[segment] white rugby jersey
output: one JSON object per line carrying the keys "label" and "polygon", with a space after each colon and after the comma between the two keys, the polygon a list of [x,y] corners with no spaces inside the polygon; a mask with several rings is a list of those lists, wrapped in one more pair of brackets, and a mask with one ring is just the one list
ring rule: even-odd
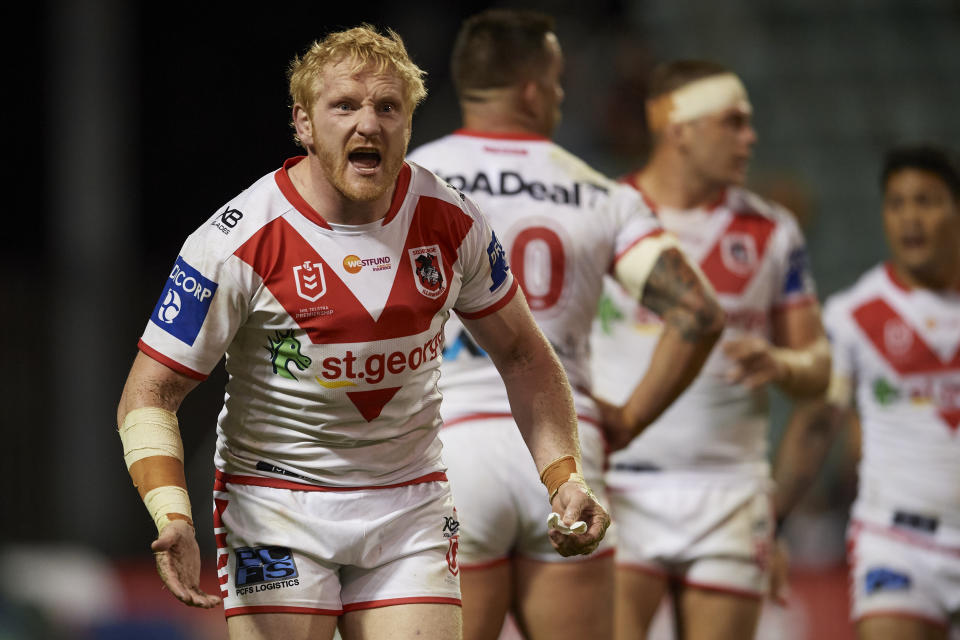
{"label": "white rugby jersey", "polygon": [[[718,301],[726,313],[726,328],[696,380],[663,414],[625,449],[611,455],[612,470],[656,468],[673,470],[741,472],[759,476],[770,473],[766,459],[768,416],[766,390],[750,391],[743,386],[726,383],[724,375],[731,365],[720,347],[723,341],[751,334],[771,338],[771,313],[788,305],[815,303],[816,299],[801,232],[790,212],[744,189],[731,186],[713,206],[688,210],[654,207],[664,227],[675,235],[690,260],[697,263],[716,290]],[[608,277],[592,334],[594,354],[592,365],[596,395],[622,405],[647,368],[662,327],[659,317],[634,302]]]}
{"label": "white rugby jersey", "polygon": [[[559,356],[573,389],[578,415],[596,420],[596,409],[589,395],[589,330],[602,287],[602,275],[611,270],[615,260],[641,241],[663,233],[661,225],[636,192],[597,173],[586,164],[545,137],[523,134],[490,134],[462,130],[416,149],[410,157],[477,201],[503,243],[513,273],[522,288],[535,319]],[[441,411],[447,423],[476,414],[510,414],[505,387],[490,359],[478,348],[464,329],[451,321],[447,326],[447,342],[440,386],[444,398]]]}
{"label": "white rugby jersey", "polygon": [[140,342],[141,351],[173,369],[203,380],[225,353],[229,376],[224,407],[219,418],[216,467],[225,473],[295,477],[313,484],[350,487],[399,483],[442,470],[438,438],[440,396],[436,388],[443,343],[443,325],[452,307],[468,317],[479,317],[505,306],[517,288],[496,237],[474,204],[430,173],[413,164],[403,165],[388,214],[382,220],[359,226],[328,224],[296,191],[286,171],[303,158],[294,158],[238,195],[186,240]]}
{"label": "white rugby jersey", "polygon": [[[960,393],[960,291],[939,292],[923,289],[912,289],[898,281],[891,265],[878,265],[866,273],[852,287],[827,299],[823,318],[833,347],[833,375],[852,381],[862,428],[862,457],[859,468],[859,493],[854,509],[855,517],[882,525],[892,525],[898,513],[931,518],[950,525],[960,535]],[[960,537],[951,543],[960,546]]]}

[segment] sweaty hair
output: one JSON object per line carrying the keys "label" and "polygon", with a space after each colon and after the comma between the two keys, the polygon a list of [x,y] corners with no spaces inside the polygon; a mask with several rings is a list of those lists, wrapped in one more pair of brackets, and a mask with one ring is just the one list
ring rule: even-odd
{"label": "sweaty hair", "polygon": [[321,40],[315,41],[302,56],[294,58],[288,67],[289,91],[293,103],[300,105],[310,114],[321,89],[320,76],[325,66],[346,60],[352,62],[354,71],[358,72],[370,66],[377,73],[393,72],[397,73],[404,87],[405,98],[411,115],[416,106],[427,96],[423,78],[426,73],[411,60],[399,35],[391,29],[387,29],[385,34],[381,34],[372,25],[364,24],[358,27],[329,34]]}
{"label": "sweaty hair", "polygon": [[701,60],[677,60],[658,65],[652,72],[649,80],[648,87],[647,99],[650,100],[672,92],[677,89],[697,80],[712,76],[731,72],[727,67],[711,61]]}
{"label": "sweaty hair", "polygon": [[960,169],[954,157],[944,148],[931,145],[912,145],[893,148],[887,152],[884,160],[880,178],[880,186],[885,189],[890,176],[894,173],[904,169],[917,169],[935,174],[945,183],[955,200],[960,201]]}
{"label": "sweaty hair", "polygon": [[554,30],[554,19],[548,15],[528,10],[491,9],[472,16],[464,22],[457,36],[451,58],[452,74],[457,93],[461,99],[467,99],[471,90],[503,88],[535,77],[545,68],[549,60],[544,41],[546,35]]}

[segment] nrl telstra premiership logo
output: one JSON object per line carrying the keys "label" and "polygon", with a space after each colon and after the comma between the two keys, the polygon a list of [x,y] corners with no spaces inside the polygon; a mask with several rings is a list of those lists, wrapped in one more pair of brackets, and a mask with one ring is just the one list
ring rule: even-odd
{"label": "nrl telstra premiership logo", "polygon": [[300,297],[312,302],[317,300],[324,295],[326,289],[322,263],[306,261],[301,265],[295,266],[293,269],[297,293]]}

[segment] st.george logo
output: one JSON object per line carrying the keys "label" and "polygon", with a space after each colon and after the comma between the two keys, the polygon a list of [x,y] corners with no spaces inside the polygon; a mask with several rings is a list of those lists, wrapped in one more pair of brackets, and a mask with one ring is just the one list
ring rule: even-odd
{"label": "st.george logo", "polygon": [[414,248],[409,250],[409,254],[414,274],[415,283],[421,294],[432,299],[439,298],[446,290],[447,284],[443,272],[442,256],[439,245],[430,245],[430,246]]}
{"label": "st.george logo", "polygon": [[326,290],[322,263],[306,261],[304,263],[293,268],[294,277],[296,285],[297,292],[300,297],[312,302],[317,300],[324,295]]}

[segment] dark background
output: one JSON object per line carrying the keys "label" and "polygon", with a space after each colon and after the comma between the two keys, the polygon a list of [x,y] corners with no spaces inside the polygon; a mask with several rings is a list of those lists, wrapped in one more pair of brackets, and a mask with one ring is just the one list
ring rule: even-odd
{"label": "dark background", "polygon": [[[493,5],[537,7],[553,14],[567,59],[565,110],[557,141],[614,177],[642,163],[647,141],[643,133],[643,79],[655,62],[678,57],[706,57],[727,64],[740,74],[751,94],[759,136],[751,185],[793,207],[805,226],[821,295],[836,291],[886,255],[879,220],[878,168],[882,150],[897,142],[924,140],[960,147],[960,4],[954,0],[810,0],[698,2],[692,0],[486,3],[212,3],[49,0],[32,4],[8,4],[2,9],[4,190],[5,231],[0,232],[0,316],[2,464],[7,486],[0,494],[0,551],[23,548],[75,548],[115,558],[145,555],[154,528],[127,476],[115,427],[115,409],[140,334],[184,238],[232,196],[298,152],[292,140],[285,72],[289,60],[326,32],[366,21],[398,30],[415,61],[428,71],[429,96],[414,118],[413,147],[457,128],[459,117],[448,75],[447,58],[460,21],[475,11]],[[189,395],[180,414],[190,488],[203,549],[213,553],[209,517],[215,418],[222,400],[223,371]],[[819,493],[826,508],[842,508],[843,493],[829,476]],[[779,402],[774,434],[783,426],[783,402]]]}

